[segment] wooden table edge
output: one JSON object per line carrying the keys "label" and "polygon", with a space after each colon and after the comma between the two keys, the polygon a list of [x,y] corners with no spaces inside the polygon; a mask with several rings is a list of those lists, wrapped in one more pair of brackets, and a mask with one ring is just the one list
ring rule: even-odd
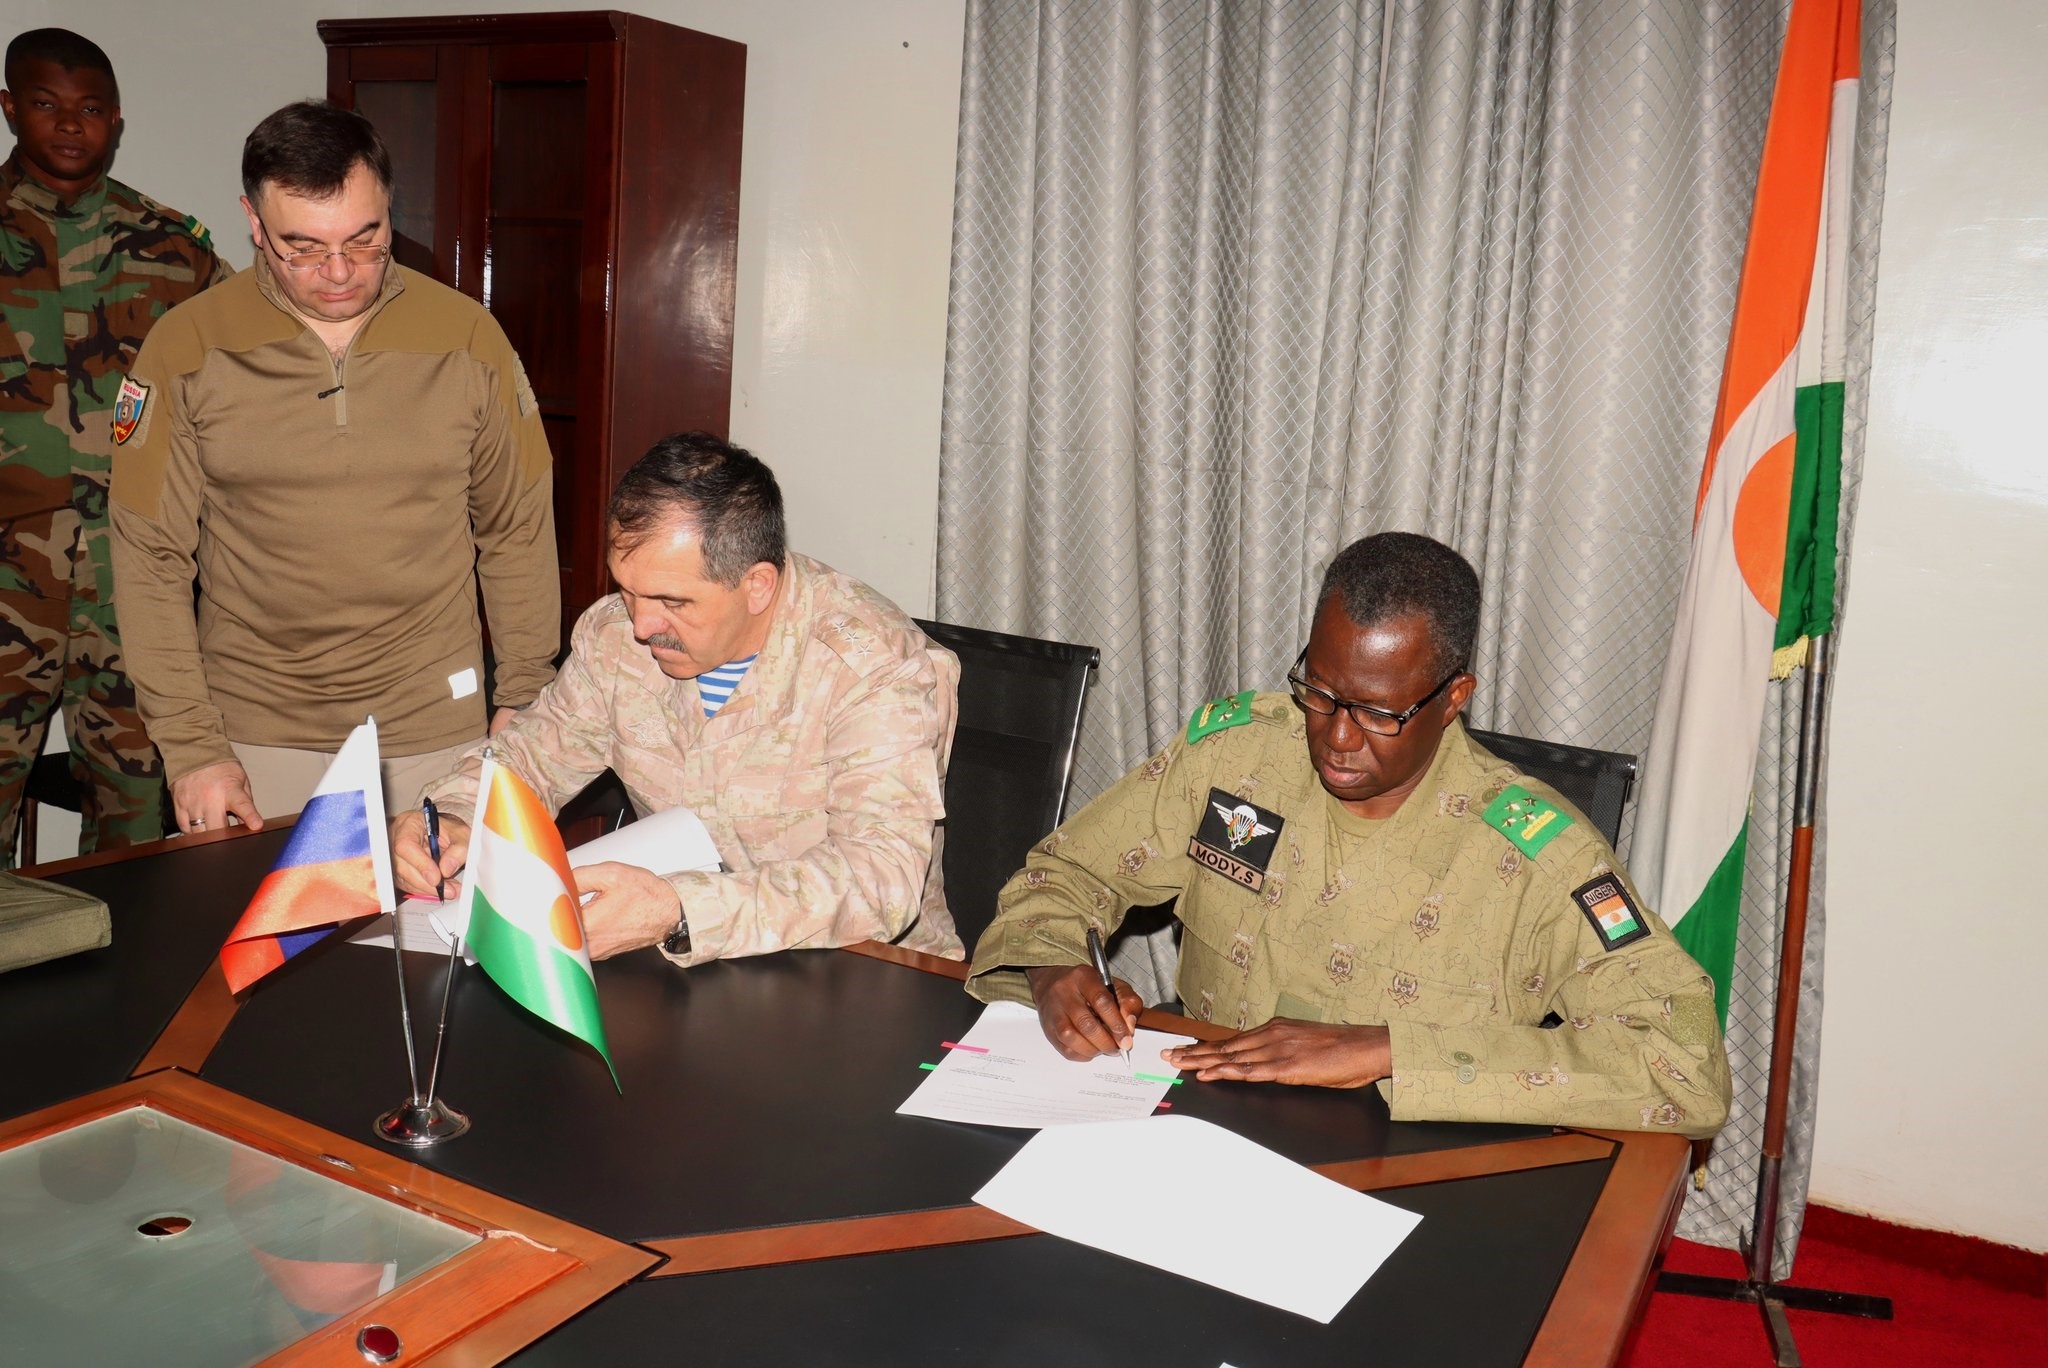
{"label": "wooden table edge", "polygon": [[[1691,1144],[1685,1137],[1666,1133],[1589,1131],[1582,1133],[1616,1145],[1609,1174],[1524,1362],[1537,1368],[1568,1368],[1617,1362],[1653,1287],[1655,1269],[1669,1240],[1682,1202]],[[1654,1225],[1640,1217],[1645,1209],[1661,1213]]]}
{"label": "wooden table edge", "polygon": [[297,813],[285,817],[266,819],[262,832],[237,825],[213,832],[175,836],[23,867],[16,871],[26,877],[48,878],[134,859],[188,850],[203,846],[240,839],[296,824]]}

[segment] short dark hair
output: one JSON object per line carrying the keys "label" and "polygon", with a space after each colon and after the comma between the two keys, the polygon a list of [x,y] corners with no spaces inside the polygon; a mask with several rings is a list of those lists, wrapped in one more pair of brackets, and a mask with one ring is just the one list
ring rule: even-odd
{"label": "short dark hair", "polygon": [[1439,675],[1469,667],[1475,645],[1481,605],[1479,578],[1470,563],[1457,551],[1427,536],[1405,532],[1383,532],[1355,541],[1337,555],[1326,571],[1317,602],[1318,610],[1334,594],[1340,594],[1347,617],[1359,627],[1375,626],[1402,614],[1419,613],[1428,621],[1437,657],[1435,670]]}
{"label": "short dark hair", "polygon": [[772,471],[749,452],[708,433],[695,430],[661,439],[623,475],[611,496],[608,513],[613,543],[629,552],[660,528],[680,522],[690,524],[699,536],[706,578],[733,588],[751,566],[764,561],[782,569],[787,553],[783,498]]}
{"label": "short dark hair", "polygon": [[31,61],[48,61],[68,71],[93,70],[104,73],[114,88],[114,98],[118,102],[118,82],[109,58],[95,42],[67,29],[50,27],[25,31],[9,42],[4,56],[4,78],[9,89],[18,91],[20,67]]}
{"label": "short dark hair", "polygon": [[368,118],[323,100],[309,99],[286,105],[261,121],[245,139],[240,170],[244,193],[254,205],[266,183],[310,200],[325,200],[339,194],[356,164],[365,165],[388,193],[392,184],[391,158],[385,145]]}

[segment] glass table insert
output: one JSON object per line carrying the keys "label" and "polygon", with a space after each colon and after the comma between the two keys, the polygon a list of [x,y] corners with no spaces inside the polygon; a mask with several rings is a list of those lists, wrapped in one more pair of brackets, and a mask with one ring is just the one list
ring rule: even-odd
{"label": "glass table insert", "polygon": [[10,1362],[236,1365],[254,1364],[480,1242],[482,1235],[147,1106],[135,1105],[0,1152],[0,1333]]}

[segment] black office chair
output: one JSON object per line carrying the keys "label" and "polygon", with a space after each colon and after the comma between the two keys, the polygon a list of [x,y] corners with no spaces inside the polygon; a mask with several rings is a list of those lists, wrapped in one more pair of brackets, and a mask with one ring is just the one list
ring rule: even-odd
{"label": "black office chair", "polygon": [[1553,787],[1589,818],[1612,846],[1618,841],[1623,814],[1638,768],[1634,755],[1535,740],[1473,729],[1469,734],[1479,746]]}
{"label": "black office chair", "polygon": [[[69,751],[45,751],[38,756],[25,783],[19,807],[15,856],[16,866],[36,863],[38,858],[40,808],[51,807],[82,815],[87,789],[73,771]],[[167,791],[163,801],[162,835],[175,835],[177,831]]]}
{"label": "black office chair", "polygon": [[38,755],[25,782],[19,806],[15,862],[17,866],[35,863],[38,858],[39,808],[45,805],[77,813],[81,812],[84,801],[83,787],[71,772],[69,752],[55,751]]}
{"label": "black office chair", "polygon": [[1089,674],[1100,662],[1097,648],[918,620],[927,637],[954,652],[961,665],[958,716],[945,784],[943,878],[948,905],[961,938],[969,950],[995,916],[996,896],[1005,881],[1021,867],[1032,844],[1049,834],[1062,820]]}

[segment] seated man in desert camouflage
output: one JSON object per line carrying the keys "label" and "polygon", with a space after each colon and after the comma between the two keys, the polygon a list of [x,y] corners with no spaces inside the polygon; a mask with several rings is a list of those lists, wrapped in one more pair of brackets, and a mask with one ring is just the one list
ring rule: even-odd
{"label": "seated man in desert camouflage", "polygon": [[[944,901],[934,839],[957,700],[958,661],[871,587],[788,548],[782,493],[770,469],[751,454],[707,433],[664,438],[619,480],[608,510],[608,568],[618,591],[583,612],[558,675],[494,738],[495,756],[554,811],[610,767],[642,814],[688,806],[705,822],[725,868],[672,872],[607,861],[576,870],[591,958],[653,946],[678,966],[794,948],[820,948],[878,939],[958,960],[962,950]],[[420,811],[401,812],[392,822],[394,873],[404,891],[440,891],[465,862],[483,746],[426,792],[445,814],[437,863]]]}
{"label": "seated man in desert camouflage", "polygon": [[1245,692],[1198,709],[1184,735],[1087,806],[1039,846],[1001,894],[998,917],[976,946],[968,989],[979,998],[1035,1002],[1048,1037],[1068,1058],[1085,1059],[1128,1046],[1141,1001],[1125,983],[1108,990],[1088,962],[1087,929],[1113,932],[1128,909],[1174,899],[1184,930],[1177,987],[1189,1015],[1235,1028],[1236,1035],[1171,1051],[1168,1061],[1200,1078],[1379,1088],[1396,1119],[1578,1124],[1713,1134],[1728,1114],[1729,1078],[1710,980],[1641,901],[1607,842],[1561,795],[1478,747],[1457,718],[1476,685],[1468,670],[1480,612],[1477,576],[1459,553],[1422,536],[1389,532],[1353,543],[1328,568],[1306,649],[1289,676],[1291,695]]}

